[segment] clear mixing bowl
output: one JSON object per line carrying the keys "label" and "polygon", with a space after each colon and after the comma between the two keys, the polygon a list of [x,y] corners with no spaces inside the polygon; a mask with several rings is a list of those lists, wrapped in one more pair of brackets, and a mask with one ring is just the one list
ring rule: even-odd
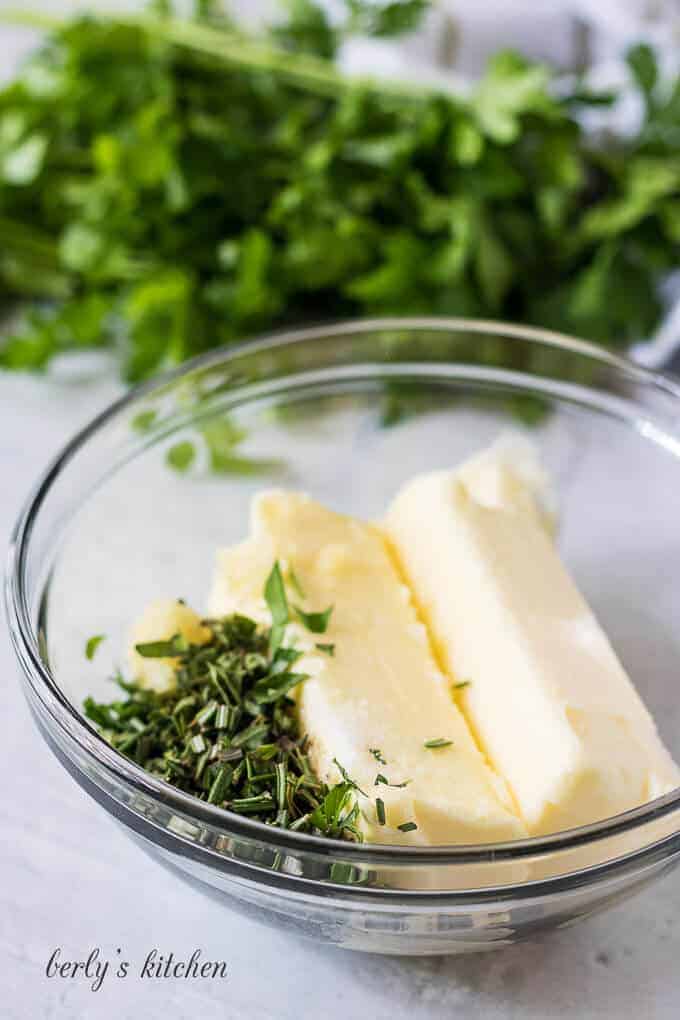
{"label": "clear mixing bowl", "polygon": [[[70,443],[40,482],[14,531],[5,586],[10,626],[30,708],[45,739],[68,771],[146,850],[183,879],[268,924],[353,949],[405,954],[446,953],[495,948],[577,920],[629,894],[676,865],[680,851],[680,790],[617,817],[549,837],[491,845],[414,847],[356,845],[279,830],[196,800],[159,781],[110,748],[81,714],[83,696],[114,697],[109,677],[121,659],[128,627],[148,601],[159,596],[183,597],[199,608],[205,603],[215,550],[244,536],[252,493],[269,484],[301,488],[331,506],[367,518],[378,517],[401,482],[419,471],[453,465],[507,428],[529,430],[560,493],[560,551],[607,630],[675,756],[680,759],[680,385],[580,341],[526,328],[472,321],[415,319],[370,321],[302,330],[207,355],[133,392],[103,413]],[[108,634],[92,663],[83,657],[85,639],[94,632]]]}

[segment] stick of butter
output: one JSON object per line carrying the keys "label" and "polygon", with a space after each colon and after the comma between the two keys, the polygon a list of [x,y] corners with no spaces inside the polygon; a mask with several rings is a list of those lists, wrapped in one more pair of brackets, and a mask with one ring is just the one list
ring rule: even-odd
{"label": "stick of butter", "polygon": [[[285,572],[291,568],[305,595],[304,609],[319,610],[334,606],[327,631],[320,637],[297,625],[289,625],[290,638],[305,653],[295,668],[309,675],[297,691],[301,730],[309,735],[311,760],[319,776],[330,783],[340,780],[335,758],[368,796],[359,798],[364,834],[370,841],[388,843],[478,843],[526,836],[503,782],[486,763],[451,695],[449,683],[436,666],[423,625],[418,621],[409,592],[399,577],[378,529],[328,510],[306,496],[280,491],[262,493],[253,503],[250,538],[236,547],[220,552],[209,612],[217,616],[237,611],[269,624],[268,612],[262,596],[265,579],[277,559]],[[384,801],[386,824],[381,826],[376,812],[375,797]],[[453,742],[441,748],[425,748],[425,742],[440,739]],[[333,655],[318,648],[316,642],[334,646]],[[394,786],[374,783],[379,773],[389,780]],[[402,831],[397,826],[414,821],[418,828]],[[290,600],[299,602],[291,586]]]}
{"label": "stick of butter", "polygon": [[[518,499],[518,479],[501,487],[489,483],[490,460],[476,458],[457,472],[446,471],[416,477],[399,492],[386,515],[386,533],[427,627],[439,662],[451,676],[470,683],[460,692],[460,705],[482,751],[507,784],[531,836],[543,834],[613,816],[670,790],[680,783],[680,772],[660,740],[653,722],[598,623],[563,566],[539,515],[531,510],[528,490]],[[501,476],[511,469],[506,461]]]}
{"label": "stick of butter", "polygon": [[160,599],[150,604],[135,624],[130,635],[128,655],[131,672],[135,680],[143,686],[160,692],[166,690],[174,685],[178,661],[175,657],[159,658],[142,657],[136,650],[136,645],[154,641],[167,640],[178,634],[195,644],[202,644],[210,638],[210,631],[202,625],[200,617],[189,607],[179,600]]}

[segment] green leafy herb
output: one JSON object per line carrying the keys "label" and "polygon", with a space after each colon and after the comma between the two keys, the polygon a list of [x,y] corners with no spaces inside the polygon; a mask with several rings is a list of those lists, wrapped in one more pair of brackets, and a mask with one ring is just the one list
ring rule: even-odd
{"label": "green leafy herb", "polygon": [[452,741],[446,738],[436,738],[425,741],[423,746],[427,749],[438,749],[447,747],[452,745]]}
{"label": "green leafy herb", "polygon": [[143,433],[150,431],[153,427],[158,417],[158,411],[155,409],[149,409],[140,412],[134,416],[131,423],[133,430]]}
{"label": "green leafy herb", "polygon": [[325,633],[333,610],[332,606],[323,611],[317,612],[307,612],[303,610],[298,606],[293,606],[294,612],[308,630],[313,633],[320,634]]}
{"label": "green leafy herb", "polygon": [[277,471],[281,466],[281,461],[269,459],[259,459],[247,456],[239,452],[239,446],[247,437],[247,433],[228,417],[220,417],[209,421],[199,429],[199,437],[205,449],[207,457],[207,464],[211,472],[217,474],[253,476]]}
{"label": "green leafy herb", "polygon": [[[255,458],[244,455],[238,448],[247,437],[247,432],[234,424],[230,418],[222,416],[211,420],[196,429],[191,439],[180,440],[166,450],[166,463],[179,473],[186,473],[198,460],[212,474],[252,476],[279,471],[282,465],[280,460]],[[158,420],[156,411],[145,411],[136,416],[131,424],[137,431],[144,432],[152,428]]]}
{"label": "green leafy herb", "polygon": [[274,565],[271,572],[266,581],[264,593],[266,602],[271,614],[272,620],[269,654],[273,659],[279,649],[284,636],[285,628],[289,621],[289,609],[282,575],[278,561]]}
{"label": "green leafy herb", "polygon": [[[631,76],[645,108],[639,129],[629,134],[593,136],[582,127],[584,107],[612,100],[575,86],[556,89],[551,70],[505,52],[494,58],[478,87],[467,97],[398,82],[372,82],[343,75],[332,61],[342,41],[355,32],[381,36],[411,30],[428,7],[424,0],[342,0],[331,19],[314,0],[294,0],[272,31],[252,36],[200,2],[193,21],[171,17],[172,3],[156,4],[151,13],[77,17],[61,22],[45,16],[18,14],[52,30],[45,44],[0,93],[0,286],[6,299],[24,302],[23,319],[2,343],[0,363],[7,368],[39,370],[63,352],[107,348],[119,358],[125,378],[136,380],[247,334],[298,321],[380,314],[435,314],[506,318],[583,335],[615,348],[652,334],[662,313],[660,284],[678,264],[680,224],[677,160],[680,107],[675,82],[664,81],[650,47],[638,45],[629,54]],[[228,435],[210,431],[201,440],[213,471],[255,472],[269,467],[236,452]],[[385,419],[394,422],[413,409],[403,393],[392,392],[386,402]],[[481,336],[470,340],[479,359],[498,360]],[[168,456],[180,472],[192,464],[187,447]],[[531,357],[518,348],[511,368],[526,368]]]}
{"label": "green leafy herb", "polygon": [[397,828],[403,832],[407,832],[417,830],[418,827],[416,823],[412,821],[410,821],[398,825]]}
{"label": "green leafy herb", "polygon": [[146,658],[157,658],[176,657],[187,651],[189,646],[187,640],[180,634],[176,634],[167,640],[161,640],[136,644],[135,649],[138,654]]}
{"label": "green leafy herb", "polygon": [[349,833],[360,839],[359,833],[355,825],[359,812],[355,789],[352,784],[344,782],[335,785],[325,794],[321,802],[309,816],[309,824],[326,835],[333,837],[343,836]]}
{"label": "green leafy herb", "polygon": [[346,31],[375,36],[394,36],[409,32],[416,28],[430,4],[430,0],[368,0],[345,0],[350,16]]}
{"label": "green leafy herb", "polygon": [[380,749],[376,748],[369,748],[370,754],[381,764],[386,765],[388,764],[383,755]]}
{"label": "green leafy herb", "polygon": [[317,649],[330,656],[330,657],[334,657],[335,653],[335,643],[316,643],[315,646]]}
{"label": "green leafy herb", "polygon": [[274,623],[270,630],[239,614],[203,621],[211,636],[204,644],[192,644],[180,636],[136,645],[137,652],[148,657],[175,658],[175,685],[162,693],[116,677],[125,697],[105,704],[88,697],[84,704],[86,713],[113,747],[156,776],[209,803],[292,830],[360,841],[358,787],[341,768],[342,781],[332,787],[320,781],[313,771],[307,752],[307,738],[300,732],[290,691],[306,678],[292,669],[301,652],[272,640],[271,629],[285,629],[287,609],[279,565],[275,564],[268,578],[266,596]]}
{"label": "green leafy herb", "polygon": [[344,767],[343,767],[335,757],[332,760],[340,773],[345,783],[350,787],[366,797],[368,796],[356,783],[348,774]]}
{"label": "green leafy herb", "polygon": [[85,651],[85,655],[88,661],[92,661],[100,644],[105,640],[105,635],[99,634],[90,637],[86,642]]}
{"label": "green leafy herb", "polygon": [[412,780],[406,780],[399,783],[390,783],[388,779],[382,774],[378,773],[374,782],[374,785],[384,785],[388,786],[392,788],[405,788]]}
{"label": "green leafy herb", "polygon": [[188,440],[184,440],[172,445],[168,450],[166,454],[166,461],[170,467],[181,473],[186,472],[192,465],[196,458],[196,449],[194,443]]}
{"label": "green leafy herb", "polygon": [[383,800],[380,798],[376,798],[376,814],[379,825],[384,826],[386,821],[385,810],[385,806]]}

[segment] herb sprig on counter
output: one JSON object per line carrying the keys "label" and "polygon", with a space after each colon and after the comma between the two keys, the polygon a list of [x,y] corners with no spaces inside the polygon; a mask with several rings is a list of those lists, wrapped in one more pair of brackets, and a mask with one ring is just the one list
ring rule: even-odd
{"label": "herb sprig on counter", "polygon": [[271,629],[260,626],[253,620],[239,614],[203,621],[211,635],[205,643],[194,645],[178,634],[168,639],[137,644],[136,651],[146,658],[174,658],[176,666],[175,686],[161,693],[116,677],[125,697],[107,704],[86,698],[84,710],[113,747],[156,776],[199,799],[286,829],[360,841],[358,787],[339,764],[342,781],[330,787],[316,777],[309,759],[307,738],[300,734],[290,691],[307,678],[293,669],[302,652],[283,643],[289,614],[280,566],[276,562],[267,580],[264,593],[274,620]]}
{"label": "herb sprig on counter", "polygon": [[[288,20],[253,38],[217,13],[214,3],[198,2],[196,21],[173,18],[171,3],[156,1],[153,14],[79,17],[62,22],[34,19],[54,32],[18,78],[0,92],[0,290],[5,301],[34,298],[22,323],[0,348],[0,365],[38,370],[63,351],[108,347],[119,357],[127,379],[139,379],[209,348],[275,325],[369,314],[457,314],[533,322],[616,346],[650,335],[661,317],[660,280],[678,264],[680,241],[680,83],[660,81],[652,51],[643,45],[630,52],[629,69],[644,107],[642,125],[625,138],[586,133],[578,112],[608,97],[588,95],[578,81],[558,89],[549,69],[509,53],[499,54],[471,96],[463,97],[401,83],[352,80],[333,61],[344,36],[355,31],[386,35],[414,28],[426,0],[344,0],[340,28],[311,0],[295,0]],[[177,471],[192,468],[193,450],[184,444],[170,454]],[[215,470],[233,469],[240,461],[218,455]],[[398,399],[390,405],[389,418],[402,413]]]}

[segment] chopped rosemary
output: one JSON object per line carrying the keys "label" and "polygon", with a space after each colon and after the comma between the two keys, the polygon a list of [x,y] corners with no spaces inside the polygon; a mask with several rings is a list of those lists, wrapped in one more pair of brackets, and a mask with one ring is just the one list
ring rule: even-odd
{"label": "chopped rosemary", "polygon": [[441,738],[436,738],[425,741],[423,746],[427,749],[438,749],[447,747],[452,745],[453,741],[449,740],[450,739],[439,737]]}
{"label": "chopped rosemary", "polygon": [[85,655],[88,661],[92,661],[99,646],[105,639],[105,635],[101,634],[91,636],[87,641],[85,648]]}
{"label": "chopped rosemary", "polygon": [[316,643],[315,647],[319,650],[332,657],[334,656],[335,652],[335,643]]}
{"label": "chopped rosemary", "polygon": [[385,808],[384,801],[380,798],[376,798],[376,814],[379,825],[384,826],[386,821]]}
{"label": "chopped rosemary", "polygon": [[388,764],[382,753],[380,749],[376,748],[369,748],[369,751],[374,758],[381,764],[386,765]]}
{"label": "chopped rosemary", "polygon": [[345,783],[365,797],[368,796],[348,774],[346,770],[335,757],[332,760],[340,773]]}
{"label": "chopped rosemary", "polygon": [[382,773],[378,773],[374,782],[374,785],[385,785],[392,788],[405,788],[412,780],[408,779],[399,783],[391,783]]}
{"label": "chopped rosemary", "polygon": [[418,827],[416,823],[412,821],[410,821],[398,825],[397,828],[403,832],[407,832],[417,830]]}
{"label": "chopped rosemary", "polygon": [[470,686],[471,682],[472,681],[467,680],[459,682],[452,685],[452,690],[460,690]]}
{"label": "chopped rosemary", "polygon": [[[85,712],[112,746],[155,776],[200,799],[267,823],[296,831],[360,841],[358,793],[364,793],[337,762],[343,780],[330,787],[315,776],[309,757],[307,737],[299,731],[291,690],[307,678],[293,668],[301,653],[282,644],[290,616],[280,566],[275,563],[265,585],[265,596],[273,621],[269,629],[239,614],[202,621],[211,634],[205,644],[191,644],[182,636],[135,645],[139,655],[175,659],[175,685],[161,693],[115,677],[125,696],[106,704],[87,697],[84,703]],[[327,617],[330,611],[310,617]]]}

